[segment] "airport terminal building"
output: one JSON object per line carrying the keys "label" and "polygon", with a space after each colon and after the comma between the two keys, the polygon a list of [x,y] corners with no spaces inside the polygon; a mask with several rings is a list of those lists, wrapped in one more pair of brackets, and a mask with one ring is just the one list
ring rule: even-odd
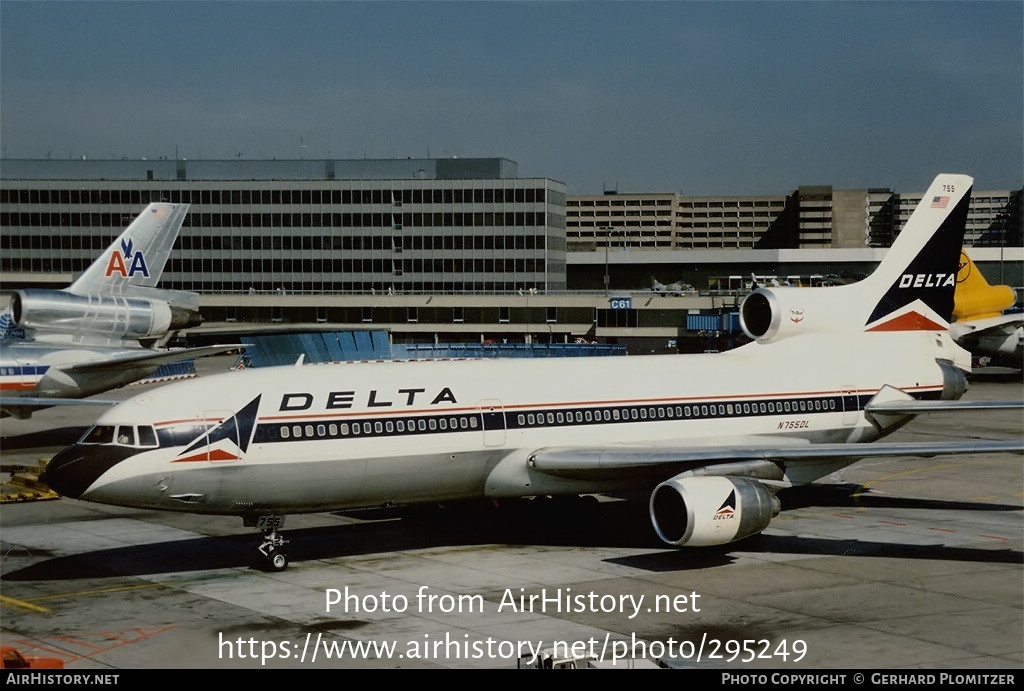
{"label": "airport terminal building", "polygon": [[408,159],[400,160],[180,161],[3,161],[0,197],[3,273],[75,273],[82,270],[150,200],[192,204],[175,253],[164,275],[167,288],[230,294],[272,290],[293,293],[378,292],[459,293],[565,289],[565,185],[554,180],[517,178],[515,162],[504,159]]}
{"label": "airport terminal building", "polygon": [[[824,266],[871,270],[922,196],[885,190],[835,190],[829,186],[803,187],[781,196],[688,197],[677,194],[616,194],[567,196],[565,183],[547,178],[519,178],[517,163],[504,158],[377,160],[97,160],[5,159],[0,162],[0,280],[4,289],[29,286],[64,287],[95,258],[150,201],[187,202],[191,207],[160,286],[200,292],[206,332],[263,327],[387,329],[396,342],[571,342],[578,339],[650,345],[630,352],[665,352],[685,332],[688,312],[734,310],[742,292],[707,290],[717,274],[812,273]],[[1022,190],[974,192],[966,244],[976,246],[975,262],[1010,259],[1009,283],[1020,286]],[[683,276],[700,292],[663,297],[650,294],[652,273],[668,282]]]}
{"label": "airport terminal building", "polygon": [[[613,248],[662,250],[799,249],[889,247],[921,199],[922,193],[902,193],[887,189],[837,190],[830,186],[802,186],[787,195],[749,196],[685,196],[678,194],[608,194],[569,196],[566,220],[569,251],[591,251],[609,244]],[[975,192],[971,201],[965,245],[971,247],[1022,246],[1022,196],[1024,189]]]}

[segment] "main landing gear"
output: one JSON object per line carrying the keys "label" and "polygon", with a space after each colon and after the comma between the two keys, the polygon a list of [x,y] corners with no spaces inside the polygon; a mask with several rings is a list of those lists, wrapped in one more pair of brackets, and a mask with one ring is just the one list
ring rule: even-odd
{"label": "main landing gear", "polygon": [[282,527],[284,522],[284,516],[260,516],[255,522],[255,527],[263,532],[264,538],[258,549],[260,554],[258,567],[266,571],[275,572],[285,571],[289,562],[284,546],[287,542],[278,532],[278,528]]}

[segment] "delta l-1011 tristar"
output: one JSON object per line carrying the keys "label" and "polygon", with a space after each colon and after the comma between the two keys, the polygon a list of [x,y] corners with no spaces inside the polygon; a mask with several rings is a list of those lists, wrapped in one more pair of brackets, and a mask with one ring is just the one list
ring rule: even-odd
{"label": "delta l-1011 tristar", "polygon": [[[157,284],[190,205],[185,204],[151,203],[71,286],[62,290],[33,289],[17,290],[11,295],[9,308],[0,317],[0,415],[28,418],[34,411],[55,405],[84,404],[80,399],[136,381],[154,373],[160,365],[237,349],[238,345],[163,350],[142,345],[159,343],[176,331],[201,324],[196,293],[158,289]],[[111,405],[105,401],[94,401],[102,405]]]}
{"label": "delta l-1011 tristar", "polygon": [[650,517],[659,536],[671,546],[721,545],[763,531],[780,509],[776,490],[813,481],[865,457],[976,452],[1023,452],[1021,441],[870,445],[921,412],[987,405],[956,401],[965,393],[969,356],[947,333],[972,180],[964,175],[939,175],[878,269],[861,283],[823,288],[763,287],[748,295],[741,307],[742,325],[755,342],[725,353],[631,357],[387,362],[279,367],[227,373],[174,384],[140,395],[106,412],[82,440],[52,458],[43,479],[64,496],[130,507],[237,516],[266,532],[260,548],[267,569],[284,569],[288,561],[278,526],[286,514],[486,497],[494,499],[636,490],[650,490]]}

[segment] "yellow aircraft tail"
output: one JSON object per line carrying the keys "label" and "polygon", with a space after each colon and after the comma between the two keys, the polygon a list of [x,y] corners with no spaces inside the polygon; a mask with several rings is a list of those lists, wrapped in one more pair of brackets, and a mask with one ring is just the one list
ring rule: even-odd
{"label": "yellow aircraft tail", "polygon": [[961,251],[960,263],[954,295],[954,303],[953,316],[956,321],[979,319],[997,316],[1015,303],[1016,298],[1015,291],[1010,286],[1002,285],[993,286],[988,283],[982,273],[965,252]]}

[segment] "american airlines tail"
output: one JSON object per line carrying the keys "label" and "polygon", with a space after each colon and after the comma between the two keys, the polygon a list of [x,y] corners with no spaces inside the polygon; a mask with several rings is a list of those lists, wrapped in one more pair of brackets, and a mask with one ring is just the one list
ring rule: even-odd
{"label": "american airlines tail", "polygon": [[188,204],[151,203],[95,261],[66,290],[25,289],[12,292],[8,309],[0,318],[0,333],[5,339],[52,340],[67,342],[112,345],[158,339],[175,330],[198,324],[199,294],[190,292],[156,288],[189,208]]}
{"label": "american airlines tail", "polygon": [[952,319],[957,276],[973,178],[963,175],[943,174],[936,177],[886,256],[871,275],[859,282],[842,286],[811,288],[766,287],[754,291],[741,305],[741,324],[747,335],[761,343],[769,343],[800,334],[819,332],[946,331]]}
{"label": "american airlines tail", "polygon": [[189,210],[189,204],[151,203],[143,211],[106,250],[67,290],[78,295],[131,295],[133,287],[153,288],[157,285],[180,229]]}

